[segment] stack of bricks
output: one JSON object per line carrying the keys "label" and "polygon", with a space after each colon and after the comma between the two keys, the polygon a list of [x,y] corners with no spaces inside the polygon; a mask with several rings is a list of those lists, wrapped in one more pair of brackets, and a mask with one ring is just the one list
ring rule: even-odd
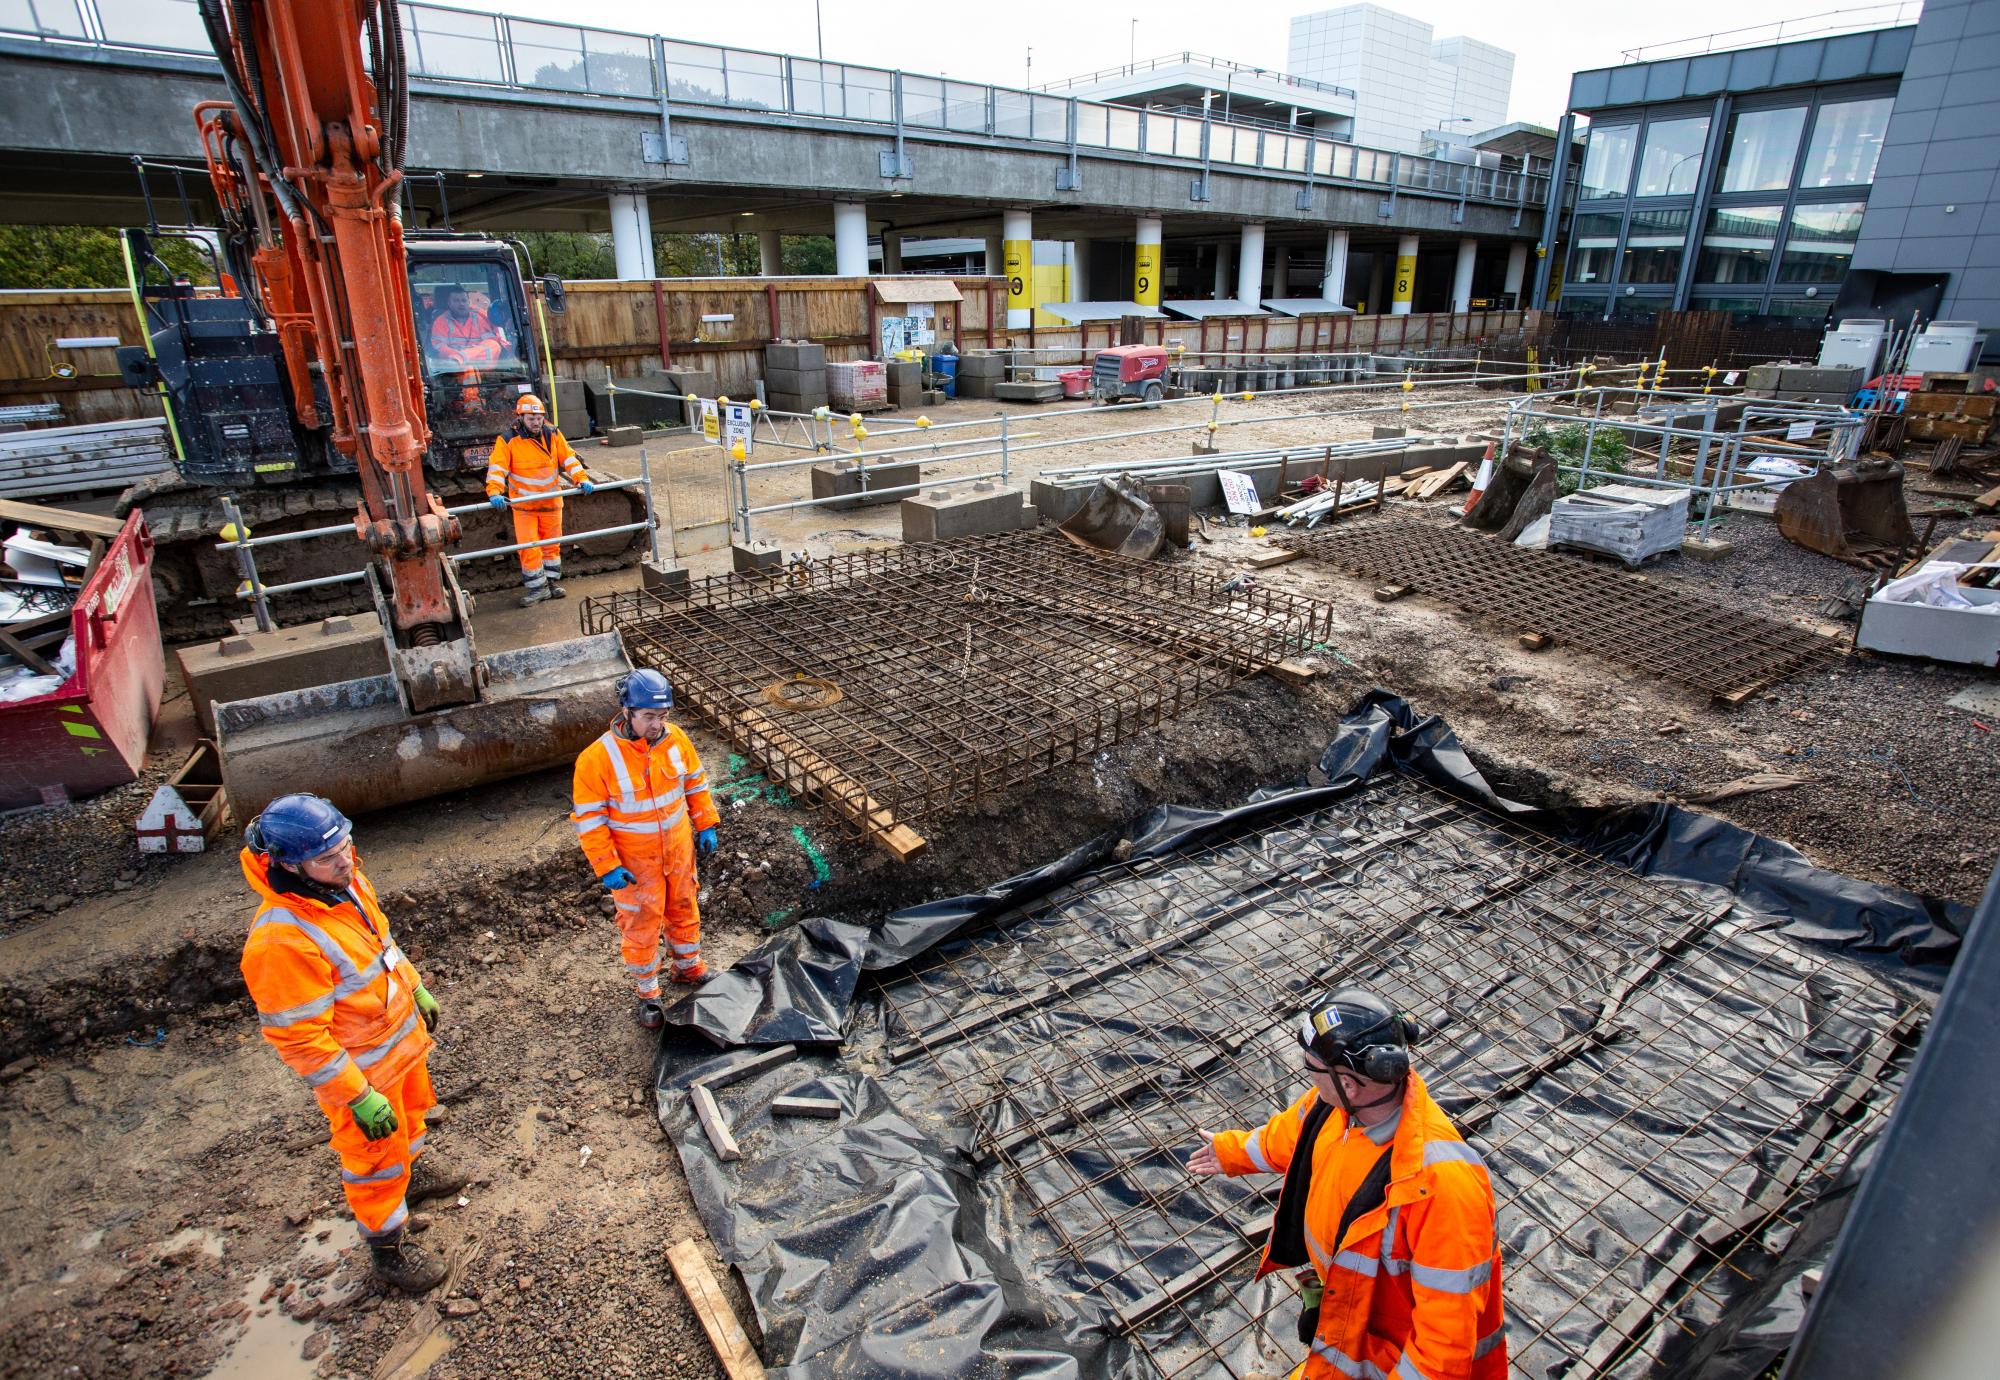
{"label": "stack of bricks", "polygon": [[773,342],[765,347],[765,405],[779,412],[808,413],[829,403],[828,376],[825,348],[821,345],[803,342]]}
{"label": "stack of bricks", "polygon": [[883,410],[890,406],[887,378],[887,368],[881,361],[861,360],[828,364],[825,369],[827,394],[831,406],[837,411],[855,413]]}

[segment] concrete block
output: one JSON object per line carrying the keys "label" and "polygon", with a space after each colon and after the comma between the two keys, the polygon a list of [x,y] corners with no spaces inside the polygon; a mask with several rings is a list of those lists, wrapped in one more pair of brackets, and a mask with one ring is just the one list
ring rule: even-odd
{"label": "concrete block", "polygon": [[1005,379],[1008,375],[1008,368],[1013,362],[1013,352],[1008,350],[979,350],[960,355],[957,375],[961,380],[969,378]]}
{"label": "concrete block", "polygon": [[1767,393],[1779,387],[1782,374],[1786,366],[1775,364],[1763,364],[1750,367],[1744,375],[1744,385],[1746,389]]}
{"label": "concrete block", "polygon": [[773,392],[767,389],[765,403],[768,409],[779,412],[802,414],[810,414],[817,408],[828,405],[826,396],[823,392],[815,396],[802,396]]}
{"label": "concrete block", "polygon": [[1036,525],[1040,515],[1018,488],[982,482],[950,489],[935,490],[901,500],[902,539],[906,542],[929,542],[971,535],[1022,530]]}
{"label": "concrete block", "polygon": [[1849,396],[1865,382],[1865,370],[1855,367],[1784,366],[1778,387],[1782,390],[1798,390],[1811,393]]}
{"label": "concrete block", "polygon": [[318,623],[264,632],[240,630],[229,638],[177,648],[175,654],[204,736],[215,737],[213,705],[388,672],[388,664],[379,617],[371,612],[330,617]]}
{"label": "concrete block", "polygon": [[867,473],[867,490],[863,489],[860,469],[850,460],[812,466],[810,491],[815,499],[845,498],[823,506],[831,509],[846,509],[897,502],[908,495],[904,493],[879,494],[879,490],[905,488],[921,483],[921,466],[918,462],[871,465]]}
{"label": "concrete block", "polygon": [[962,373],[957,378],[955,393],[958,398],[990,399],[994,397],[993,390],[999,379],[989,376],[968,376]]}
{"label": "concrete block", "polygon": [[802,370],[797,370],[768,366],[763,377],[767,391],[796,396],[809,396],[826,393],[827,385],[827,372],[824,367]]}
{"label": "concrete block", "polygon": [[807,342],[775,342],[765,346],[765,362],[767,370],[805,371],[823,369],[827,363],[824,345]]}
{"label": "concrete block", "polygon": [[995,383],[992,395],[999,400],[1036,403],[1061,399],[1062,387],[1059,381],[1038,381],[1030,381]]}
{"label": "concrete block", "polygon": [[735,573],[747,574],[773,570],[781,567],[783,558],[781,549],[775,545],[759,542],[747,545],[733,540],[731,546],[732,567]]}
{"label": "concrete block", "polygon": [[1406,427],[1398,425],[1375,425],[1372,429],[1372,439],[1392,439],[1405,437],[1408,433]]}
{"label": "concrete block", "polygon": [[582,380],[570,379],[558,379],[555,384],[553,403],[557,411],[556,424],[568,437],[580,437],[590,434],[592,423],[588,405],[587,388]]}
{"label": "concrete block", "polygon": [[920,390],[922,385],[922,365],[915,361],[892,361],[886,364],[886,377],[889,388],[893,390]]}
{"label": "concrete block", "polygon": [[1706,561],[1713,561],[1721,559],[1733,552],[1733,543],[1725,539],[1688,536],[1684,538],[1680,549],[1685,555]]}
{"label": "concrete block", "polygon": [[1091,484],[1059,484],[1050,480],[1036,479],[1030,484],[1030,501],[1041,516],[1058,524],[1065,521],[1081,508],[1095,485]]}
{"label": "concrete block", "polygon": [[636,425],[621,425],[606,429],[603,438],[606,444],[619,447],[639,444],[643,438],[643,428]]}
{"label": "concrete block", "polygon": [[[604,382],[586,382],[586,408],[595,428],[601,432],[614,425],[635,425],[644,426],[676,424],[684,420],[684,407],[678,400],[654,395],[678,390],[667,377],[658,374],[616,379],[618,391],[615,400],[616,420],[613,420],[613,396]],[[629,389],[647,390],[642,392],[623,391]]]}
{"label": "concrete block", "polygon": [[641,562],[641,588],[646,591],[673,597],[685,597],[690,585],[690,575],[685,567],[662,561],[645,560]]}

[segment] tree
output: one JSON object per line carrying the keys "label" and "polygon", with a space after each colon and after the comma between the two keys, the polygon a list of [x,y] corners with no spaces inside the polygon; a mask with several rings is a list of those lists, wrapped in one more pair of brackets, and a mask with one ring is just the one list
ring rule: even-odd
{"label": "tree", "polygon": [[832,275],[836,268],[836,259],[832,237],[827,235],[783,236],[781,260],[785,273],[796,275]]}
{"label": "tree", "polygon": [[534,271],[539,274],[554,274],[564,279],[606,279],[615,277],[615,263],[610,234],[606,233],[542,231],[522,233],[516,237],[525,245],[532,258]]}
{"label": "tree", "polygon": [[[0,289],[31,289],[126,288],[127,278],[119,232],[102,226],[0,225]],[[214,282],[208,255],[183,240],[156,239],[155,252],[176,273],[203,285]]]}

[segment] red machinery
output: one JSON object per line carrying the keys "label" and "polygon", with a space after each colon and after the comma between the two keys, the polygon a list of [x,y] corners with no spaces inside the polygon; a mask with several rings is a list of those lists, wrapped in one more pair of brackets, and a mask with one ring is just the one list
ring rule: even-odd
{"label": "red machinery", "polygon": [[1095,357],[1092,373],[1093,392],[1099,401],[1141,400],[1150,403],[1160,401],[1165,391],[1165,381],[1170,359],[1169,351],[1161,346],[1140,344],[1113,347],[1099,351]]}

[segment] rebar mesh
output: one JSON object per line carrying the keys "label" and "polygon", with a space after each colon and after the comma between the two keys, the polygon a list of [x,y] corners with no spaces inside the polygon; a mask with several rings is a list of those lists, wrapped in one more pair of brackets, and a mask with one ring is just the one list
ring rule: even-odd
{"label": "rebar mesh", "polygon": [[1345,800],[1156,860],[1137,860],[1088,877],[927,958],[881,991],[890,1095],[961,1116],[1001,1220],[1017,1220],[1045,1289],[1078,1305],[1163,1377],[1282,1375],[1298,1357],[1284,1275],[1250,1285],[1278,1180],[1193,1178],[1184,1165],[1203,1130],[1256,1126],[1305,1090],[1291,1023],[1310,998],[1349,984],[1367,985],[1433,1028],[1418,1057],[1433,1094],[1487,1160],[1499,1198],[1513,1371],[1530,1376],[1634,1376],[1699,1343],[1858,1142],[1885,1117],[1918,1013],[1890,987],[1736,922],[1712,893],[1641,878],[1407,778],[1387,777]]}
{"label": "rebar mesh", "polygon": [[1832,640],[1790,624],[1748,615],[1585,560],[1514,547],[1482,534],[1408,517],[1342,525],[1323,531],[1279,534],[1276,543],[1364,576],[1404,585],[1520,631],[1546,633],[1567,644],[1734,702],[1776,679],[1837,659],[1841,650]]}
{"label": "rebar mesh", "polygon": [[[1140,562],[1080,549],[1059,536],[1023,533],[863,552],[749,578],[734,576],[697,581],[683,600],[637,591],[585,600],[582,626],[593,632],[618,629],[634,662],[667,673],[678,697],[779,782],[904,856],[922,841],[912,832],[1161,723],[1326,637],[1330,607],[1282,593],[1236,587],[1187,563]],[[803,680],[812,693],[790,693]]]}

